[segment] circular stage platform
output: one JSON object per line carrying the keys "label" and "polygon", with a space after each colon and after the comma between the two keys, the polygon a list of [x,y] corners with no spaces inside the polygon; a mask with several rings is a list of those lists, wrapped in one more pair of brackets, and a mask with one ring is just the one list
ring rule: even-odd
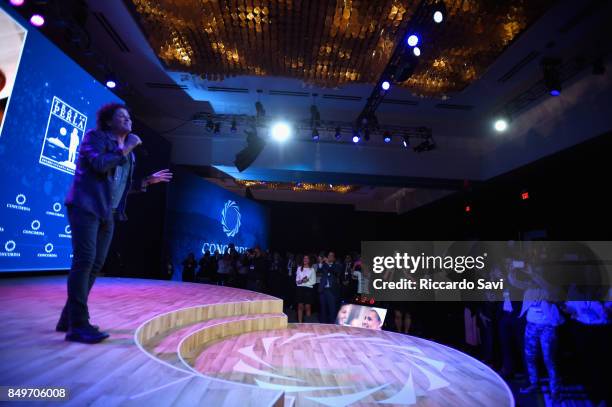
{"label": "circular stage platform", "polygon": [[208,346],[196,356],[184,361],[202,375],[242,383],[247,383],[263,388],[282,390],[296,398],[296,406],[325,405],[329,406],[362,405],[427,405],[450,406],[506,406],[512,404],[512,395],[504,382],[490,369],[478,361],[454,349],[423,339],[390,332],[323,324],[290,324],[286,329],[254,332],[224,339]]}
{"label": "circular stage platform", "polygon": [[282,309],[282,300],[266,295],[233,288],[165,281],[109,278],[99,278],[89,300],[92,321],[111,334],[109,340],[96,345],[69,343],[53,329],[66,296],[65,277],[36,277],[0,280],[0,316],[5,327],[0,333],[0,384],[12,386],[52,386],[69,388],[71,405],[138,406],[196,405],[227,406],[303,406],[390,405],[441,406],[513,406],[514,401],[506,384],[488,367],[461,352],[427,340],[389,332],[320,324],[288,324]]}

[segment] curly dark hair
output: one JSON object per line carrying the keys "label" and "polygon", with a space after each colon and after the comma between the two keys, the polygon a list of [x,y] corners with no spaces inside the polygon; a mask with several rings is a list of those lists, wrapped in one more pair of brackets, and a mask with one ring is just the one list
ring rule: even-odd
{"label": "curly dark hair", "polygon": [[126,105],[118,103],[109,103],[102,106],[97,112],[97,117],[96,121],[97,127],[100,131],[101,130],[107,131],[111,129],[107,123],[112,120],[113,116],[118,109],[124,109],[129,111]]}

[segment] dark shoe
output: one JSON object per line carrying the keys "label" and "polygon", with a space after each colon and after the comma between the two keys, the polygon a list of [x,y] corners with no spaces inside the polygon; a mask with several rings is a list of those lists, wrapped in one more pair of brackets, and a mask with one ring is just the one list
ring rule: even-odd
{"label": "dark shoe", "polygon": [[67,332],[68,330],[68,326],[69,325],[58,322],[55,329],[58,332]]}
{"label": "dark shoe", "polygon": [[540,389],[538,385],[536,384],[531,384],[526,387],[520,388],[520,393],[523,394],[530,394],[538,392]]}
{"label": "dark shoe", "polygon": [[[56,326],[56,331],[59,332],[68,332],[69,328],[67,324],[62,324],[58,322],[58,323]],[[93,329],[98,330],[99,330],[99,326],[95,325],[90,325]]]}
{"label": "dark shoe", "polygon": [[91,326],[83,326],[85,327],[71,328],[66,335],[65,340],[68,341],[78,342],[91,344],[98,343],[102,341],[110,336],[107,332],[101,332]]}

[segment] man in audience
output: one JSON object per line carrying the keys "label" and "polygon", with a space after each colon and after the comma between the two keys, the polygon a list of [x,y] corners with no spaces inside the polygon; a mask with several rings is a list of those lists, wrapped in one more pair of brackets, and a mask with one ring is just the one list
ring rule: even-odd
{"label": "man in audience", "polygon": [[257,248],[253,249],[247,277],[247,288],[254,291],[263,292],[264,286],[264,278],[266,274],[268,267],[267,261],[259,247],[255,247]]}
{"label": "man in audience", "polygon": [[319,285],[320,307],[320,319],[322,323],[332,323],[334,322],[339,304],[340,287],[339,280],[340,276],[343,270],[340,264],[336,262],[335,253],[330,251],[321,269],[321,280]]}
{"label": "man in audience", "polygon": [[194,253],[189,253],[186,259],[182,263],[183,268],[182,273],[182,281],[187,282],[195,282],[195,275],[197,264]]}

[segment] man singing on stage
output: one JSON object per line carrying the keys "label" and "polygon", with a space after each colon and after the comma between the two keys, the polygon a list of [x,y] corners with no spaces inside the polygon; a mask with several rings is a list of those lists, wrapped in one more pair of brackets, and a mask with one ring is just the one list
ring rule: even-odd
{"label": "man singing on stage", "polygon": [[142,143],[139,137],[131,133],[132,121],[125,105],[114,103],[103,105],[97,113],[97,129],[87,131],[80,145],[78,159],[73,184],[65,200],[72,236],[73,257],[72,264],[67,283],[68,298],[56,327],[56,331],[67,332],[65,340],[86,343],[97,343],[109,337],[108,333],[102,332],[97,327],[89,323],[88,296],[97,275],[104,264],[112,238],[115,219],[122,221],[128,220],[125,213],[127,195],[132,192],[145,191],[148,185],[171,181],[172,173],[166,169],[155,173],[145,178],[139,183],[134,183],[132,179],[135,161],[132,150]]}

